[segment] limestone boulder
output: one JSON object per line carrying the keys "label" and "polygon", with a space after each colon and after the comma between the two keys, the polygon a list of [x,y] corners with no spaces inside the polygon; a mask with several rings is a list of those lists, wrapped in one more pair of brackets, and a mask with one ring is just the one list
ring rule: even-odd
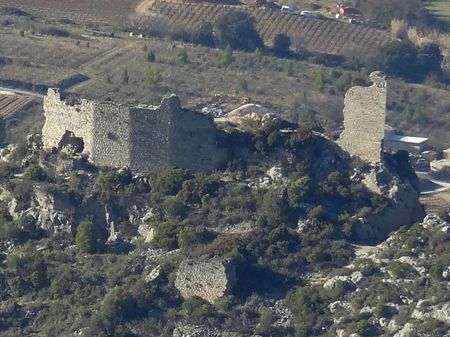
{"label": "limestone boulder", "polygon": [[183,261],[179,266],[176,275],[175,285],[176,287],[184,298],[199,297],[211,303],[220,298],[230,293],[236,283],[236,272],[234,264],[229,261],[212,260],[204,262],[196,261]]}

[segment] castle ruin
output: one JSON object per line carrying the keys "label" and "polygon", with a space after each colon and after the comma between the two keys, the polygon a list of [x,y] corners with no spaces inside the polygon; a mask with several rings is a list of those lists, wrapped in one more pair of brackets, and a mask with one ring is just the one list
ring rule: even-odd
{"label": "castle ruin", "polygon": [[213,170],[222,165],[226,160],[226,150],[217,145],[217,130],[212,119],[203,114],[181,108],[179,99],[173,95],[163,99],[160,106],[135,107],[108,102],[98,102],[82,99],[77,102],[70,102],[62,99],[60,91],[50,88],[44,100],[45,123],[42,132],[44,149],[60,148],[67,144],[71,144],[78,152],[88,155],[89,160],[97,166],[117,168],[128,167],[134,172],[145,173],[168,167],[180,167],[193,170]]}
{"label": "castle ruin", "polygon": [[344,130],[341,134],[337,142],[343,149],[363,160],[374,163],[381,162],[382,158],[383,142],[385,135],[385,117],[386,107],[387,85],[385,76],[380,72],[371,72],[370,77],[372,84],[370,87],[357,86],[350,88],[345,95],[344,106]]}

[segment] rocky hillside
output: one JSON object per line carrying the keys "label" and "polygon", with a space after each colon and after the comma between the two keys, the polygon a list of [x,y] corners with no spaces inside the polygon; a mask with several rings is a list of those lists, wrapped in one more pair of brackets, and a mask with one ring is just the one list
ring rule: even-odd
{"label": "rocky hillside", "polygon": [[[25,141],[1,150],[0,237],[0,336],[327,336],[444,336],[449,327],[448,302],[449,224],[430,215],[420,224],[424,215],[418,200],[417,179],[403,155],[386,157],[385,164],[372,167],[351,158],[332,142],[306,126],[297,127],[270,116],[259,122],[248,120],[238,128],[223,124],[221,142],[228,147],[231,160],[220,171],[203,173],[170,168],[148,175],[135,175],[127,169],[112,171],[95,167],[69,147],[43,152],[39,134],[30,136]],[[379,244],[376,249],[358,245]],[[402,225],[387,241],[381,242]]]}

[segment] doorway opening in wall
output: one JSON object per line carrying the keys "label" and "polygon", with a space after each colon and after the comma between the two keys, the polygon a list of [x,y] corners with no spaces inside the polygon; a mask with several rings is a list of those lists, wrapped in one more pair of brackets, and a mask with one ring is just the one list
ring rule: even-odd
{"label": "doorway opening in wall", "polygon": [[72,131],[66,130],[66,131],[58,144],[58,149],[61,149],[65,147],[71,147],[74,153],[79,153],[83,152],[84,148],[84,142],[82,138],[78,137],[76,137],[74,133]]}

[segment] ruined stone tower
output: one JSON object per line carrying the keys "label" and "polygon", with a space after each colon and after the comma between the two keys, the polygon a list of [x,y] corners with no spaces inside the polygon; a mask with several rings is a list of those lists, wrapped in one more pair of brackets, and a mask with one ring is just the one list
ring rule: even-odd
{"label": "ruined stone tower", "polygon": [[128,167],[135,172],[145,173],[168,167],[180,167],[195,170],[212,170],[223,164],[226,159],[226,151],[218,147],[216,138],[217,132],[213,121],[206,115],[192,111],[182,109],[178,98],[173,95],[164,99],[159,106],[135,107],[108,102],[96,102],[82,99],[78,102],[68,102],[62,99],[60,92],[50,88],[44,100],[45,123],[42,131],[44,148],[60,147],[69,142],[87,156],[92,163],[98,166],[115,168]]}
{"label": "ruined stone tower", "polygon": [[382,156],[382,149],[385,132],[385,119],[386,103],[387,85],[385,77],[381,72],[372,72],[369,77],[372,81],[372,85],[368,87],[356,86],[349,89],[345,95],[344,106],[344,130],[341,134],[338,143],[342,148],[351,154],[357,156],[363,160],[370,162],[381,162]]}

